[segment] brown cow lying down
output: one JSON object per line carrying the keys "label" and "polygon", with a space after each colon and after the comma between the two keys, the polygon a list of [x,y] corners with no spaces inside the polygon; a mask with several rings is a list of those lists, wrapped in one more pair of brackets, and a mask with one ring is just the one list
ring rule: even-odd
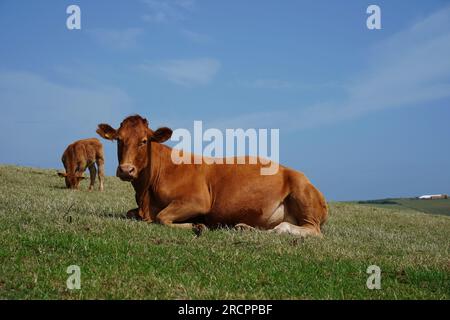
{"label": "brown cow lying down", "polygon": [[117,140],[119,165],[117,169],[117,176],[123,180],[131,182],[135,190],[139,208],[127,212],[129,217],[135,215],[149,222],[155,221],[164,225],[179,227],[193,227],[192,221],[200,220],[209,227],[226,226],[235,226],[241,228],[255,228],[289,233],[300,236],[313,235],[321,235],[320,227],[327,220],[327,206],[323,196],[302,173],[282,166],[275,175],[260,175],[261,164],[227,164],[173,164],[171,157],[172,148],[161,144],[171,137],[172,130],[164,127],[154,131],[149,128],[147,120],[137,115],[126,118],[117,130],[106,124],[99,124],[97,133],[105,139]]}
{"label": "brown cow lying down", "polygon": [[82,179],[84,179],[83,174],[86,169],[89,168],[90,174],[90,183],[89,190],[92,190],[95,182],[97,171],[95,164],[97,164],[98,170],[98,176],[100,184],[100,192],[104,189],[103,183],[104,179],[104,162],[103,147],[100,141],[95,138],[80,140],[69,145],[63,153],[62,160],[66,173],[57,172],[59,176],[64,177],[67,188],[74,189],[79,189],[79,184]]}

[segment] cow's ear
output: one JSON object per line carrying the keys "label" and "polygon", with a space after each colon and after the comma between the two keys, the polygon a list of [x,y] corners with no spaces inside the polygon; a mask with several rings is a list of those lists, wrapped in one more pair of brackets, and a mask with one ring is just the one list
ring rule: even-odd
{"label": "cow's ear", "polygon": [[66,177],[68,175],[66,173],[58,172],[57,171],[58,176],[62,177]]}
{"label": "cow's ear", "polygon": [[154,141],[159,142],[157,143],[162,143],[168,140],[172,135],[172,131],[171,129],[166,127],[164,127],[157,129],[154,133],[153,131],[153,136],[150,138]]}
{"label": "cow's ear", "polygon": [[110,140],[115,140],[117,137],[117,131],[109,125],[107,124],[103,124],[103,123],[98,125],[98,129],[96,131],[102,138]]}

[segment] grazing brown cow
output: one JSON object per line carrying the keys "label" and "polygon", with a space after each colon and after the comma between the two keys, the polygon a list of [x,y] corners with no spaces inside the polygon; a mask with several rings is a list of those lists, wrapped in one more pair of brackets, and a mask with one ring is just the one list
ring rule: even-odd
{"label": "grazing brown cow", "polygon": [[[64,177],[67,188],[74,189],[78,189],[80,181],[84,179],[83,174],[86,169],[89,168],[90,174],[90,183],[89,190],[92,190],[95,182],[95,178],[98,171],[98,176],[100,184],[100,192],[104,189],[103,183],[104,177],[104,162],[103,147],[100,141],[95,138],[80,140],[69,145],[64,152],[62,156],[62,160],[66,173],[57,172],[59,176]],[[98,170],[96,170],[95,164],[97,164]]]}
{"label": "grazing brown cow", "polygon": [[174,164],[171,157],[172,148],[161,144],[171,137],[172,130],[168,128],[160,128],[154,131],[149,128],[147,120],[137,115],[126,118],[117,130],[106,124],[99,124],[97,133],[105,139],[117,140],[119,165],[117,169],[117,176],[126,181],[131,181],[136,193],[136,200],[139,208],[130,210],[127,215],[139,217],[148,222],[154,221],[165,225],[177,227],[193,227],[192,222],[199,220],[211,227],[227,225],[242,228],[255,228],[285,232],[300,236],[313,235],[321,235],[321,225],[327,220],[327,206],[323,196],[302,173],[280,166],[278,172],[273,175],[260,175],[261,164],[222,164]]}

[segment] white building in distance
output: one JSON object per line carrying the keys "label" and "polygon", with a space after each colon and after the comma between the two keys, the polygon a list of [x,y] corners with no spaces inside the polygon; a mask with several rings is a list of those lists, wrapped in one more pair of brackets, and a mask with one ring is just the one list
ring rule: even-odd
{"label": "white building in distance", "polygon": [[423,195],[418,197],[418,199],[424,200],[428,200],[443,199],[448,199],[448,195],[444,194],[436,194],[432,195]]}

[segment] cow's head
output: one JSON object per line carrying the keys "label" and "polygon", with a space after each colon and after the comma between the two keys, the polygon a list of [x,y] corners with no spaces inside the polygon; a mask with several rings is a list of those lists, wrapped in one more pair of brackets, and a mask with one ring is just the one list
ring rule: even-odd
{"label": "cow's head", "polygon": [[142,170],[145,169],[148,163],[147,148],[147,144],[151,141],[162,143],[169,139],[172,134],[172,130],[166,127],[160,128],[154,131],[149,128],[147,120],[138,115],[134,115],[124,119],[119,128],[115,129],[107,124],[99,124],[96,132],[102,137],[109,140],[117,140],[118,154],[118,159],[119,165],[117,169],[116,174],[119,178],[125,181],[131,181],[137,178]]}
{"label": "cow's head", "polygon": [[83,177],[82,173],[76,172],[72,174],[70,173],[66,173],[58,172],[58,175],[65,178],[65,183],[67,188],[72,189],[79,189],[79,187],[80,181],[84,179],[86,177]]}

